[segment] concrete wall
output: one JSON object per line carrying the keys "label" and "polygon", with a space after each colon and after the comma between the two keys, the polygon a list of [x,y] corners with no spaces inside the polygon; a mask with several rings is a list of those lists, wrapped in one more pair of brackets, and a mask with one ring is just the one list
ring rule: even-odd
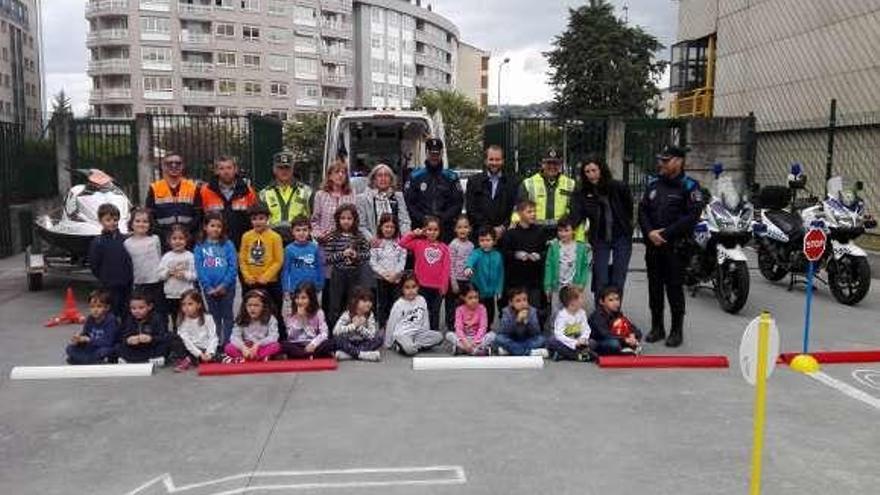
{"label": "concrete wall", "polygon": [[[678,35],[677,37],[678,41],[699,39],[709,35],[716,31],[719,4],[719,0],[679,0],[678,23]],[[723,3],[732,0],[724,0],[720,3]]]}
{"label": "concrete wall", "polygon": [[686,142],[690,150],[687,159],[687,172],[705,185],[709,184],[714,177],[711,171],[714,164],[720,162],[724,167],[725,173],[732,175],[738,183],[745,184],[747,172],[752,159],[749,155],[750,124],[748,118],[738,118],[731,118],[693,119],[688,121],[686,136]]}

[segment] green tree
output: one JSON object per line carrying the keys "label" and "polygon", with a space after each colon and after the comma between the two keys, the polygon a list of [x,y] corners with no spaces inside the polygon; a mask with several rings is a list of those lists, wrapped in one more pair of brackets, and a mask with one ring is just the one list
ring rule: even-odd
{"label": "green tree", "polygon": [[285,124],[283,137],[284,147],[292,151],[297,156],[297,163],[294,169],[299,179],[313,186],[317,186],[321,181],[323,170],[324,150],[326,138],[327,113],[303,113],[296,115],[294,120],[289,121]]}
{"label": "green tree", "polygon": [[474,102],[459,92],[432,90],[423,93],[417,97],[413,103],[413,107],[418,108],[424,107],[431,115],[440,109],[444,124],[448,160],[450,166],[456,168],[481,168],[483,151],[483,129],[486,119],[486,112]]}
{"label": "green tree", "polygon": [[545,53],[550,67],[550,79],[555,95],[553,109],[556,116],[562,119],[574,119],[589,116],[644,116],[652,107],[652,99],[660,93],[657,84],[666,66],[666,62],[655,58],[654,54],[665,47],[656,38],[637,26],[631,27],[614,15],[614,7],[606,0],[590,0],[589,4],[569,10],[568,28],[553,43],[554,49]]}

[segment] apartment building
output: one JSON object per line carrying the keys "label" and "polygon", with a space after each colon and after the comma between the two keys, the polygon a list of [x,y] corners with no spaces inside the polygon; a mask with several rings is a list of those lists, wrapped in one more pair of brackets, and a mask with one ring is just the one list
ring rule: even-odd
{"label": "apartment building", "polygon": [[90,0],[86,6],[86,17],[90,24],[87,45],[91,53],[88,70],[94,86],[89,100],[96,117],[129,117],[137,113],[172,114],[271,114],[284,119],[295,113],[355,106],[409,106],[418,91],[430,88],[454,88],[458,32],[454,25],[425,6],[403,0]]}
{"label": "apartment building", "polygon": [[462,41],[459,45],[459,55],[457,71],[457,90],[479,104],[483,108],[488,107],[489,83],[489,73],[490,53]]}
{"label": "apartment building", "polygon": [[42,127],[43,99],[41,43],[39,28],[40,8],[38,0],[0,0],[0,122],[9,122],[25,124],[28,133],[38,133]]}

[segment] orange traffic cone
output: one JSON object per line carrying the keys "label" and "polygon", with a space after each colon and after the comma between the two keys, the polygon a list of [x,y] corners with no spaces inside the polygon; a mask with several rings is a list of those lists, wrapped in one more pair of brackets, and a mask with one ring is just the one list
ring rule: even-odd
{"label": "orange traffic cone", "polygon": [[60,314],[48,320],[45,324],[46,327],[52,327],[64,324],[81,324],[85,322],[85,318],[79,311],[76,306],[76,302],[72,288],[68,287],[66,293],[64,306]]}

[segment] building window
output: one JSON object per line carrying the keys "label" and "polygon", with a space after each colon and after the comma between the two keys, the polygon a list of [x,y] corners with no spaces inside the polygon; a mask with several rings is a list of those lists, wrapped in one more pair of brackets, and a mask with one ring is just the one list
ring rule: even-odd
{"label": "building window", "polygon": [[173,108],[166,106],[145,106],[145,113],[153,115],[173,115]]}
{"label": "building window", "polygon": [[259,27],[255,26],[242,26],[242,39],[249,41],[256,41],[256,42],[260,41],[260,31]]}
{"label": "building window", "polygon": [[389,11],[387,14],[387,22],[389,27],[393,27],[395,28],[399,26],[400,22],[400,16],[397,12]]}
{"label": "building window", "polygon": [[242,58],[243,62],[243,66],[249,68],[260,68],[261,64],[261,56],[257,54],[243,54]]}
{"label": "building window", "polygon": [[236,52],[218,52],[216,55],[216,65],[220,66],[229,67],[236,67]]}
{"label": "building window", "polygon": [[398,99],[400,96],[400,87],[396,85],[390,83],[387,87],[387,95],[389,98]]}
{"label": "building window", "polygon": [[171,48],[143,46],[142,49],[142,60],[144,63],[165,64],[171,64]]}
{"label": "building window", "polygon": [[383,35],[380,33],[372,33],[371,36],[371,44],[372,48],[377,49],[381,49],[383,46]]}
{"label": "building window", "polygon": [[267,36],[269,42],[279,44],[288,42],[290,38],[290,33],[288,30],[281,28],[269,28]]}
{"label": "building window", "polygon": [[287,72],[289,68],[289,57],[284,55],[279,55],[273,54],[269,56],[269,69],[273,71],[280,71]]}
{"label": "building window", "polygon": [[249,96],[260,96],[262,93],[262,86],[260,82],[252,81],[245,81],[243,84],[243,91],[244,95]]}
{"label": "building window", "polygon": [[254,12],[259,12],[260,6],[259,0],[240,0],[240,6],[243,11]]}
{"label": "building window", "polygon": [[235,36],[235,25],[231,23],[218,23],[215,28],[215,32],[218,37],[230,38]]}
{"label": "building window", "polygon": [[379,24],[379,25],[383,24],[383,9],[376,7],[371,7],[371,19],[373,24]]}
{"label": "building window", "polygon": [[296,5],[294,7],[294,13],[293,20],[295,24],[306,26],[317,26],[317,16],[315,8]]}
{"label": "building window", "polygon": [[172,92],[172,79],[169,77],[162,77],[148,76],[143,78],[144,91],[167,92]]}
{"label": "building window", "polygon": [[270,84],[270,94],[275,97],[287,97],[289,88],[287,83],[274,82]]}
{"label": "building window", "polygon": [[149,16],[145,16],[140,18],[141,34],[148,37],[158,35],[164,37],[170,36],[170,24],[168,18],[153,17]]}
{"label": "building window", "polygon": [[388,72],[389,76],[397,78],[400,74],[399,69],[399,65],[397,61],[395,60],[390,60],[388,63],[387,68],[388,66]]}
{"label": "building window", "polygon": [[235,8],[236,0],[214,0],[215,5],[219,8],[222,9],[227,9],[231,10]]}
{"label": "building window", "polygon": [[375,81],[372,85],[372,96],[375,97],[384,97],[385,95],[385,84],[383,83],[375,83]]}
{"label": "building window", "polygon": [[302,58],[297,57],[295,60],[295,68],[294,66],[295,77],[302,79],[318,79],[318,60]]}
{"label": "building window", "polygon": [[217,109],[217,113],[222,116],[233,116],[237,115],[237,109],[233,107],[221,107]]}
{"label": "building window", "polygon": [[385,69],[385,61],[381,59],[377,58],[372,58],[371,63],[372,73],[384,73]]}
{"label": "building window", "polygon": [[294,40],[294,47],[295,51],[305,53],[317,53],[317,42],[316,38],[311,36],[307,36],[297,35]]}
{"label": "building window", "polygon": [[236,93],[236,82],[233,80],[221,79],[218,84],[218,93],[224,95],[231,95]]}
{"label": "building window", "polygon": [[285,0],[271,0],[268,5],[267,9],[269,14],[283,16],[287,14],[288,10],[288,6]]}
{"label": "building window", "polygon": [[288,120],[288,112],[284,110],[273,110],[267,113],[267,115],[274,117],[282,121],[284,121]]}
{"label": "building window", "polygon": [[404,64],[403,67],[403,77],[407,78],[411,78],[413,77],[415,72],[415,68],[414,65],[410,64]]}

